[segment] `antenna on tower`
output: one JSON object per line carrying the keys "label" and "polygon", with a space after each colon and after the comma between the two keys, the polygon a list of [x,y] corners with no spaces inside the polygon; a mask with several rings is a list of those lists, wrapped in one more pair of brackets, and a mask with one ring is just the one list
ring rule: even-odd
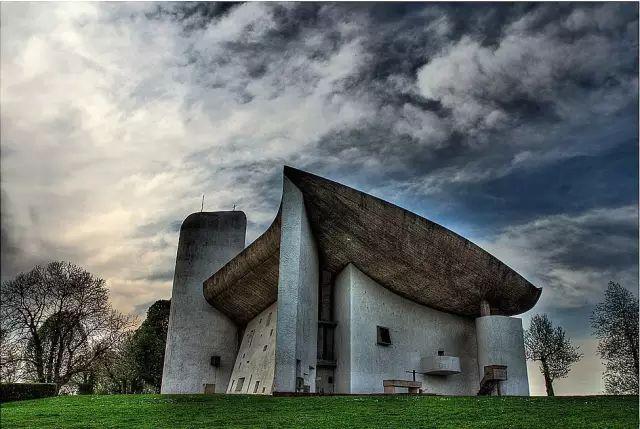
{"label": "antenna on tower", "polygon": [[201,212],[203,211],[204,205],[204,200],[205,196],[203,193],[201,207]]}

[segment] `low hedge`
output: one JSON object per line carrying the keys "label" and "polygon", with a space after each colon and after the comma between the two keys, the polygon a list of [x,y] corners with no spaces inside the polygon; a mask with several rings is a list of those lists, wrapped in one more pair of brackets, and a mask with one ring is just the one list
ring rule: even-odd
{"label": "low hedge", "polygon": [[0,402],[5,402],[21,400],[34,399],[53,396],[57,395],[56,383],[0,383]]}
{"label": "low hedge", "polygon": [[91,383],[79,383],[78,386],[78,394],[83,395],[87,395],[94,394],[94,385]]}

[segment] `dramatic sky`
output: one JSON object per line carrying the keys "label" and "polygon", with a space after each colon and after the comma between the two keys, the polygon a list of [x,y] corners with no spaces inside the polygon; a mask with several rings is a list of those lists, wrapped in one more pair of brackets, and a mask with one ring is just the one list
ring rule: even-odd
{"label": "dramatic sky", "polygon": [[[638,4],[310,4],[7,3],[1,5],[1,94],[2,280],[47,260],[69,260],[106,279],[116,308],[141,315],[152,301],[170,296],[179,225],[190,212],[199,211],[202,194],[206,194],[205,210],[230,210],[234,204],[248,215],[248,243],[264,231],[278,210],[283,163],[304,169],[386,199],[450,228],[482,246],[544,290],[538,306],[523,317],[526,327],[533,312],[547,312],[580,345],[585,357],[555,389],[560,394],[601,392],[601,369],[587,319],[611,279],[638,293]],[[533,393],[543,393],[542,379],[534,364],[529,367]]]}

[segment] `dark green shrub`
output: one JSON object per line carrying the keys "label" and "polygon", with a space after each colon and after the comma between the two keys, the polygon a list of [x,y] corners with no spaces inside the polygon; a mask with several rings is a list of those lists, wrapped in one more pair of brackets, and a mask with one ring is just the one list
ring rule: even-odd
{"label": "dark green shrub", "polygon": [[78,394],[82,395],[89,394],[93,394],[94,392],[94,384],[90,383],[79,383],[78,386]]}
{"label": "dark green shrub", "polygon": [[53,383],[0,383],[0,402],[6,402],[20,400],[34,399],[53,396],[57,396],[57,386]]}

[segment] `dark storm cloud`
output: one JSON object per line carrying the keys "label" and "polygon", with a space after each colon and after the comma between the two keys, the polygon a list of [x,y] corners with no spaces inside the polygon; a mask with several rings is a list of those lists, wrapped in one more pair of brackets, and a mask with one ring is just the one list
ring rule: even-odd
{"label": "dark storm cloud", "polygon": [[507,227],[499,234],[484,245],[497,256],[509,261],[511,265],[531,281],[544,287],[541,304],[537,310],[550,309],[555,312],[563,308],[577,308],[592,305],[601,300],[604,289],[610,280],[617,282],[637,293],[638,275],[637,257],[638,253],[638,212],[636,204],[613,209],[609,208],[592,209],[579,215],[557,214],[539,218],[531,222]]}
{"label": "dark storm cloud", "polygon": [[161,3],[156,6],[153,11],[147,12],[146,15],[149,19],[158,19],[169,18],[181,22],[184,26],[184,30],[187,32],[200,28],[209,24],[214,20],[223,16],[227,13],[234,7],[242,3],[240,2],[181,2],[179,3],[169,2],[167,3]]}
{"label": "dark storm cloud", "polygon": [[165,270],[167,271],[154,272],[135,278],[135,280],[140,280],[152,282],[163,281],[169,281],[173,280],[174,274],[174,270]]}
{"label": "dark storm cloud", "polygon": [[538,217],[558,213],[577,214],[595,207],[617,207],[635,202],[638,193],[637,178],[637,168],[638,148],[631,128],[627,136],[618,140],[618,144],[599,153],[579,154],[523,169],[515,169],[502,176],[490,180],[448,186],[443,190],[430,194],[428,199],[431,205],[438,202],[448,202],[448,207],[433,214],[445,217],[452,221],[468,221],[468,213],[473,213],[473,223],[482,227],[474,235],[484,237],[493,234],[496,229],[509,224],[527,222]]}
{"label": "dark storm cloud", "polygon": [[[578,128],[603,114],[590,106],[591,98],[603,91],[613,95],[610,100],[598,99],[595,104],[614,103],[601,108],[614,111],[635,105],[635,97],[627,95],[637,73],[634,56],[626,53],[636,45],[632,24],[637,22],[637,13],[631,5],[583,6],[516,5],[512,7],[476,8],[471,6],[402,4],[372,6],[350,5],[302,5],[289,8],[273,7],[274,26],[257,41],[230,43],[224,55],[240,58],[249,83],[252,76],[263,76],[267,69],[284,77],[273,82],[276,87],[301,84],[295,73],[280,73],[273,64],[280,57],[294,58],[298,55],[308,61],[327,58],[347,42],[359,37],[367,60],[349,76],[334,83],[333,93],[366,98],[367,104],[375,108],[375,117],[351,127],[331,131],[317,140],[317,155],[306,164],[335,175],[348,175],[353,166],[384,160],[384,172],[390,179],[404,180],[430,176],[440,171],[445,178],[438,183],[447,183],[448,168],[473,167],[486,173],[483,178],[471,171],[466,182],[488,180],[512,170],[509,164],[524,150],[532,150],[544,157],[549,150],[570,151],[578,142],[558,148],[560,135],[543,142],[537,141],[540,131],[553,127]],[[431,85],[427,89],[447,90],[450,96],[427,94],[416,86],[416,74],[434,59],[444,68],[457,60],[446,55],[469,46],[482,48],[481,55],[491,55],[501,69],[483,70],[480,64],[468,63],[483,77],[461,76],[470,79],[466,87]],[[508,49],[526,46],[533,41],[542,49],[558,44],[562,48],[540,58],[540,66],[519,59]],[[300,41],[322,27],[320,47],[311,50]],[[540,74],[525,85],[521,81],[521,68],[525,64]],[[347,37],[332,29],[353,22],[358,23],[358,29]],[[305,70],[294,70],[304,76],[303,83],[313,85],[314,77]],[[363,182],[375,183],[377,177],[362,177]],[[503,82],[497,88],[486,87],[493,81]],[[466,112],[461,108],[476,105],[476,111]],[[514,139],[525,140],[516,144],[507,144]],[[333,162],[339,153],[342,162]],[[483,151],[479,160],[478,145]],[[465,182],[460,174],[458,181]]]}
{"label": "dark storm cloud", "polygon": [[138,238],[142,238],[152,236],[163,230],[170,233],[175,233],[179,232],[182,220],[174,220],[167,222],[163,221],[153,222],[141,225],[137,227],[131,237]]}
{"label": "dark storm cloud", "polygon": [[15,236],[14,225],[11,214],[8,209],[9,205],[8,197],[3,189],[1,195],[1,201],[0,208],[2,221],[1,226],[0,241],[1,245],[0,249],[2,274],[2,280],[8,280],[18,272],[19,260],[24,255]]}
{"label": "dark storm cloud", "polygon": [[[2,190],[0,206],[1,218],[1,233],[0,264],[1,280],[5,281],[15,277],[18,273],[28,271],[38,264],[45,264],[56,259],[74,262],[79,260],[78,249],[52,242],[44,237],[27,238],[30,234],[16,220],[12,210],[12,200],[4,190]],[[47,223],[46,219],[41,220],[39,214],[31,207],[28,211],[29,219],[40,228],[42,222]],[[31,252],[34,247],[41,249],[42,253],[35,254]]]}
{"label": "dark storm cloud", "polygon": [[[329,58],[347,44],[359,39],[364,62],[347,76],[334,82],[333,91],[325,97],[340,94],[365,99],[375,116],[321,135],[314,144],[314,156],[299,160],[303,166],[393,199],[412,209],[452,223],[466,224],[481,239],[514,223],[523,226],[542,216],[556,221],[543,231],[522,228],[540,239],[537,251],[550,248],[547,271],[535,275],[552,293],[567,297],[558,304],[575,305],[575,295],[595,288],[594,283],[582,289],[565,272],[577,273],[585,281],[602,282],[617,275],[633,283],[638,246],[631,246],[638,229],[633,217],[622,222],[606,218],[620,207],[637,204],[636,138],[637,96],[637,8],[633,5],[521,5],[479,8],[468,5],[399,5],[304,5],[273,9],[274,25],[259,41],[229,43],[226,55],[245,58],[245,72],[260,64],[254,77],[263,78],[269,70],[285,77],[274,82],[277,88],[300,84],[300,79],[276,59],[284,55],[289,59],[300,57],[311,63]],[[322,27],[320,46],[311,51],[302,41]],[[572,241],[557,243],[562,229],[573,225]],[[312,88],[315,76],[305,68],[296,70]],[[351,23],[359,24],[352,32],[331,31]],[[273,165],[268,182],[271,187],[280,173]],[[599,207],[612,208],[599,214],[599,222],[593,219]],[[429,199],[422,202],[415,196],[422,194]],[[569,217],[552,217],[563,212]]]}

